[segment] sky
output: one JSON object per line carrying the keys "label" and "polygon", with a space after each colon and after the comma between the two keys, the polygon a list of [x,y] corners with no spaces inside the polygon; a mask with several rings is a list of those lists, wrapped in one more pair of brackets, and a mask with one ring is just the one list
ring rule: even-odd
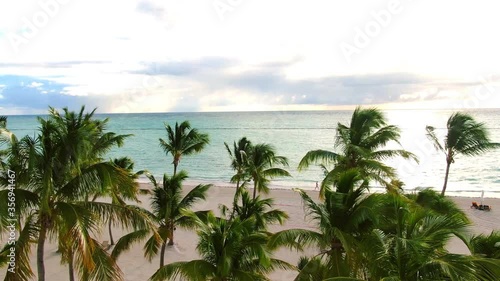
{"label": "sky", "polygon": [[357,105],[376,106],[385,109],[440,109],[500,108],[500,38],[498,34],[500,1],[361,0],[357,1],[281,0],[176,0],[48,0],[28,1],[0,1],[0,115],[46,113],[49,107],[77,109],[83,104],[102,113],[219,111],[308,110],[351,109]]}

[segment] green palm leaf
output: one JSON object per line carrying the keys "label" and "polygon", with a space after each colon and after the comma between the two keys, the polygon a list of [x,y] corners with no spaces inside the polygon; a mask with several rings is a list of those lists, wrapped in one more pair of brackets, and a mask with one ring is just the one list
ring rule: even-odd
{"label": "green palm leaf", "polygon": [[[146,237],[151,231],[147,229],[142,229],[140,230],[134,231],[127,234],[121,237],[117,242],[113,248],[113,250],[111,254],[111,257],[116,260],[122,253],[128,250],[129,250],[133,243],[137,243],[145,239]],[[155,236],[152,236],[152,239],[155,240]]]}
{"label": "green palm leaf", "polygon": [[[30,265],[31,245],[32,241],[37,238],[38,232],[34,216],[31,215],[26,218],[26,221],[17,238],[14,245],[15,249],[15,269],[14,273],[7,271],[4,281],[20,281],[31,280],[34,275]],[[0,253],[0,266],[8,263],[10,259],[7,255],[10,253],[10,249],[13,245],[6,244],[2,251]]]}
{"label": "green palm leaf", "polygon": [[175,262],[167,265],[161,268],[151,276],[150,281],[156,281],[174,279],[181,277],[185,278],[192,281],[203,281],[208,280],[215,275],[216,269],[213,265],[206,261],[202,260],[195,260],[187,262]]}

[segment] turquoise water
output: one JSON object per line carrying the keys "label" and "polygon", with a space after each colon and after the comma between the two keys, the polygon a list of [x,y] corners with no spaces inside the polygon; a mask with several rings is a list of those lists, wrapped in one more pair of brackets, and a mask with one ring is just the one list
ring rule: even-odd
{"label": "turquoise water", "polygon": [[[176,121],[190,120],[191,125],[210,135],[210,145],[199,154],[182,158],[179,168],[188,171],[192,182],[211,182],[227,186],[233,171],[229,168],[230,161],[224,146],[224,142],[231,143],[246,135],[254,143],[265,142],[276,146],[278,154],[289,157],[291,178],[276,180],[271,183],[274,188],[290,188],[297,187],[314,189],[315,182],[322,179],[322,172],[316,167],[299,173],[296,168],[300,160],[307,151],[314,149],[325,149],[332,150],[335,137],[335,128],[338,122],[348,124],[352,111],[335,111],[289,112],[275,112],[194,113],[97,114],[98,118],[110,117],[109,130],[122,134],[134,134],[126,142],[124,146],[111,152],[109,157],[130,156],[135,162],[136,170],[146,169],[159,177],[165,172],[172,173],[171,158],[166,156],[159,146],[158,138],[166,138],[165,122],[173,125]],[[432,125],[439,128],[438,134],[445,134],[446,121],[452,111],[442,110],[390,110],[385,112],[390,124],[398,125],[402,129],[401,144],[404,148],[418,155],[420,160],[420,164],[398,159],[386,162],[397,168],[400,178],[406,183],[405,188],[409,190],[419,187],[434,187],[439,191],[444,177],[445,159],[443,153],[435,151],[425,136],[425,125]],[[449,195],[480,196],[481,191],[485,190],[485,197],[500,197],[500,166],[497,161],[500,157],[500,151],[494,151],[482,156],[470,158],[458,157],[452,165],[448,188]],[[476,119],[486,123],[494,140],[500,143],[500,110],[470,110]],[[19,136],[28,134],[33,135],[38,126],[35,116],[9,116],[8,127]],[[397,148],[398,144],[391,144],[390,148]]]}

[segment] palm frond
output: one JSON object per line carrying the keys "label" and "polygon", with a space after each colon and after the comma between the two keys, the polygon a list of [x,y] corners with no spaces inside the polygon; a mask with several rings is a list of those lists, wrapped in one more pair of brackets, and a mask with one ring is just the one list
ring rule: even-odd
{"label": "palm frond", "polygon": [[[167,239],[163,239],[159,240],[153,235],[148,239],[143,248],[144,250],[144,256],[150,263],[156,255],[157,255],[160,248],[162,242],[166,240]],[[166,231],[162,231],[162,229],[159,230],[161,236],[165,236],[166,238],[166,233],[165,235],[161,235],[161,233],[163,233]]]}
{"label": "palm frond", "polygon": [[24,281],[31,280],[34,276],[30,262],[31,248],[31,244],[36,238],[38,234],[38,229],[36,225],[35,217],[32,215],[27,217],[26,221],[17,238],[14,245],[9,245],[8,242],[0,253],[0,264],[7,264],[10,259],[8,255],[11,251],[11,247],[15,247],[15,267],[13,272],[7,270],[4,281]]}
{"label": "palm frond", "polygon": [[171,263],[161,268],[152,275],[149,280],[152,281],[157,281],[174,279],[181,277],[194,281],[201,281],[210,280],[210,276],[211,277],[215,275],[216,269],[213,265],[206,261],[202,260],[195,260],[187,262],[177,262]]}
{"label": "palm frond", "polygon": [[328,165],[335,164],[339,156],[338,154],[330,151],[324,150],[314,150],[306,153],[306,154],[301,160],[299,163],[298,167],[299,171],[303,170],[307,168],[312,164],[316,164],[320,163],[326,165]]}
{"label": "palm frond", "polygon": [[117,264],[115,259],[108,254],[105,249],[102,248],[96,240],[93,240],[93,244],[96,245],[93,252],[92,256],[95,266],[90,270],[83,270],[81,275],[87,277],[83,280],[108,281],[118,281],[124,279],[123,273]]}
{"label": "palm frond", "polygon": [[145,239],[146,237],[150,232],[151,231],[147,229],[144,229],[140,230],[134,231],[123,236],[119,239],[113,248],[111,255],[112,258],[116,260],[122,253],[128,250],[129,250],[132,245],[133,244],[141,241]]}
{"label": "palm frond", "polygon": [[135,188],[135,183],[124,170],[117,167],[111,163],[107,162],[100,162],[89,166],[82,170],[82,172],[69,180],[66,184],[56,191],[58,196],[60,196],[69,200],[81,200],[88,194],[92,194],[97,192],[101,192],[109,186],[127,186],[131,188]]}
{"label": "palm frond", "polygon": [[207,192],[213,185],[211,184],[199,184],[187,193],[182,199],[179,203],[178,206],[180,208],[188,208],[192,207],[193,204],[202,200],[206,200]]}
{"label": "palm frond", "polygon": [[322,234],[311,230],[301,229],[288,229],[276,233],[271,236],[267,245],[271,249],[276,249],[283,246],[287,247],[291,249],[299,250],[303,250],[304,247],[311,246],[322,245],[323,238]]}
{"label": "palm frond", "polygon": [[151,217],[151,214],[145,210],[137,206],[129,205],[124,206],[101,202],[78,202],[78,204],[87,209],[91,212],[96,216],[102,220],[106,218],[112,217],[116,221],[126,228],[131,228],[135,230],[144,229],[151,229],[155,233],[154,229],[155,229],[156,224]]}
{"label": "palm frond", "polygon": [[78,204],[62,202],[56,202],[55,209],[61,218],[59,227],[67,231],[66,237],[58,237],[62,240],[67,239],[72,239],[73,243],[72,247],[74,247],[77,258],[81,266],[86,269],[94,267],[94,262],[92,256],[95,247],[91,237],[97,229],[97,223],[94,219],[93,214],[86,208]]}

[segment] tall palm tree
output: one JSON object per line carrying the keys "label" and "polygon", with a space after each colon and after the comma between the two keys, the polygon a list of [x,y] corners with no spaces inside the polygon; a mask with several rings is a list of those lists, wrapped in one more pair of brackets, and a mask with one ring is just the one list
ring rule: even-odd
{"label": "tall palm tree", "polygon": [[249,176],[253,182],[253,199],[255,199],[258,192],[268,193],[269,189],[268,185],[271,179],[279,177],[290,177],[289,172],[280,167],[276,167],[277,165],[288,166],[288,159],[283,156],[276,155],[276,150],[272,145],[263,143],[265,144],[258,144],[252,147],[251,146],[247,169]]}
{"label": "tall palm tree", "polygon": [[173,175],[176,175],[177,168],[183,155],[191,155],[200,152],[209,142],[209,138],[208,134],[201,133],[196,129],[191,127],[189,121],[184,121],[179,125],[176,121],[174,129],[169,124],[165,124],[165,128],[167,132],[167,140],[160,138],[160,146],[167,155],[171,154],[173,158],[174,171]]}
{"label": "tall palm tree", "polygon": [[412,159],[417,160],[415,155],[405,150],[399,150],[383,149],[389,142],[395,142],[399,144],[400,132],[399,127],[392,125],[388,125],[384,114],[379,110],[375,108],[362,109],[361,107],[357,107],[353,112],[349,126],[338,123],[336,130],[336,137],[334,145],[336,151],[320,150],[313,150],[306,153],[299,164],[299,170],[305,169],[312,164],[322,164],[326,166],[334,165],[333,169],[330,170],[321,184],[320,197],[324,196],[325,188],[333,183],[337,179],[339,174],[350,169],[355,168],[359,169],[364,178],[375,181],[387,186],[391,179],[396,179],[396,174],[395,169],[386,165],[382,161],[398,156],[407,159]]}
{"label": "tall palm tree", "polygon": [[234,142],[232,151],[228,144],[224,143],[227,151],[231,159],[231,168],[237,173],[231,178],[231,182],[236,183],[236,188],[233,203],[233,211],[235,210],[238,202],[238,199],[241,193],[241,190],[249,179],[248,172],[248,158],[251,152],[252,146],[251,141],[244,137],[237,142],[239,143]]}
{"label": "tall palm tree", "polygon": [[197,245],[197,250],[202,259],[187,261],[175,262],[162,267],[149,279],[152,281],[181,279],[195,281],[210,280],[219,281],[240,280],[244,281],[267,280],[266,274],[278,268],[287,269],[294,269],[294,267],[280,260],[274,259],[271,252],[266,246],[269,236],[267,232],[256,230],[254,218],[242,220],[236,217],[231,220],[215,217],[212,213],[208,213],[204,220],[190,213],[197,225],[198,229],[199,241]]}
{"label": "tall palm tree", "polygon": [[367,188],[367,183],[355,168],[339,174],[339,179],[335,184],[337,190],[325,189],[325,202],[316,202],[305,192],[297,189],[307,209],[307,214],[317,225],[318,230],[296,229],[289,229],[274,233],[268,245],[273,249],[284,245],[293,249],[301,250],[307,246],[314,246],[321,250],[315,257],[309,260],[311,264],[302,265],[303,269],[296,280],[310,280],[303,274],[307,274],[322,260],[331,276],[347,276],[352,271],[357,272],[359,265],[359,257],[356,253],[356,243],[362,234],[368,232],[375,223],[375,207],[377,203],[374,194],[367,196],[363,193]]}
{"label": "tall palm tree", "polygon": [[[160,267],[164,266],[164,256],[167,243],[174,246],[174,231],[177,226],[188,228],[193,228],[192,218],[184,214],[182,210],[191,208],[195,203],[206,199],[207,192],[212,185],[208,184],[199,184],[190,191],[182,198],[182,182],[188,178],[187,172],[181,171],[170,178],[166,173],[163,178],[163,185],[161,186],[158,184],[153,176],[149,175],[148,176],[154,186],[152,197],[151,205],[155,219],[159,225],[158,232],[161,236],[162,240],[158,240],[153,236],[147,241],[145,247],[145,255],[150,260],[156,255],[161,243],[160,258]],[[195,214],[201,214],[206,213],[206,211],[200,211]]]}
{"label": "tall palm tree", "polygon": [[[115,266],[97,266],[95,259],[100,247],[92,237],[95,230],[94,223],[110,216],[120,217],[120,222],[126,226],[143,229],[153,224],[139,212],[133,209],[106,203],[87,201],[88,195],[113,185],[125,186],[134,184],[128,174],[109,162],[102,159],[105,153],[114,147],[121,145],[127,136],[105,131],[107,120],[94,120],[94,111],[87,114],[83,108],[77,113],[64,109],[62,114],[51,107],[47,119],[37,118],[40,124],[39,135],[35,138],[26,137],[16,144],[12,145],[9,159],[10,165],[1,171],[0,180],[4,188],[8,178],[7,169],[13,170],[17,175],[29,175],[29,180],[21,179],[16,187],[16,203],[19,207],[19,221],[23,223],[20,239],[26,241],[36,241],[38,281],[45,280],[44,246],[48,236],[56,237],[63,246],[65,237],[58,235],[64,231],[72,235],[65,238],[73,240],[72,253],[76,259],[74,266],[78,267],[78,273],[90,276],[87,280],[93,280],[93,275],[120,277]],[[6,214],[6,206],[0,205],[0,213]],[[5,196],[8,190],[1,189],[0,197]],[[28,253],[29,249],[20,249],[20,253]],[[22,157],[24,159],[12,159],[11,155]],[[30,247],[29,242],[22,246]]]}
{"label": "tall palm tree", "polygon": [[486,128],[484,123],[477,122],[472,116],[466,113],[458,112],[454,112],[449,118],[447,122],[447,132],[443,146],[439,141],[435,133],[435,128],[431,126],[427,126],[426,129],[428,138],[432,141],[436,149],[443,152],[446,158],[446,169],[444,182],[442,190],[442,195],[444,195],[446,191],[450,167],[453,162],[454,163],[456,155],[472,156],[476,156],[493,149],[500,148],[500,143],[494,143],[490,140],[487,128]]}

